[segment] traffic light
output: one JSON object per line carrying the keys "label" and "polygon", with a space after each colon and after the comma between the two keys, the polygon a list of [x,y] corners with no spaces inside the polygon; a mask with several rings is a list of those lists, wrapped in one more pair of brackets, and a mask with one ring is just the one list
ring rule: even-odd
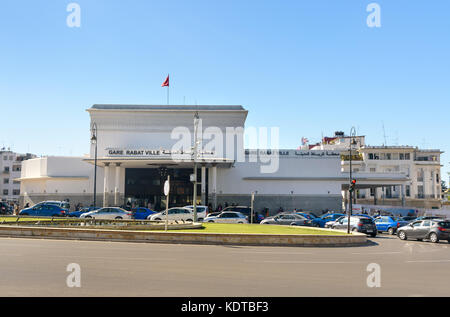
{"label": "traffic light", "polygon": [[356,179],[352,179],[350,185],[349,191],[352,192],[356,191],[355,190],[356,183]]}

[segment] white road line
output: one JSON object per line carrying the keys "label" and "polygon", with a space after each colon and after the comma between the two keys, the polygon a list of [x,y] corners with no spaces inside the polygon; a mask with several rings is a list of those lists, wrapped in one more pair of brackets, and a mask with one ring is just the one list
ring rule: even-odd
{"label": "white road line", "polygon": [[450,258],[449,260],[420,260],[404,261],[407,263],[443,263],[450,262]]}
{"label": "white road line", "polygon": [[393,251],[391,252],[366,252],[368,253],[362,252],[356,252],[350,254],[359,255],[375,255],[392,254],[399,254],[403,252],[397,251]]}
{"label": "white road line", "polygon": [[258,261],[252,260],[254,261],[245,261],[243,262],[256,263],[262,263],[281,264],[356,264],[367,263],[367,260],[366,262],[356,261]]}

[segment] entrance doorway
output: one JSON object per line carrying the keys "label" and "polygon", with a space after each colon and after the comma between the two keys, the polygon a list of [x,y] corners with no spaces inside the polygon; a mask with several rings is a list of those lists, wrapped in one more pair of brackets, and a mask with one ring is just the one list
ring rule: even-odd
{"label": "entrance doorway", "polygon": [[125,204],[129,207],[146,207],[156,211],[164,210],[166,207],[166,199],[163,188],[164,182],[170,174],[171,183],[169,207],[178,207],[192,204],[193,185],[190,181],[190,176],[193,172],[193,168],[171,168],[161,167],[159,168],[126,168],[125,173]]}

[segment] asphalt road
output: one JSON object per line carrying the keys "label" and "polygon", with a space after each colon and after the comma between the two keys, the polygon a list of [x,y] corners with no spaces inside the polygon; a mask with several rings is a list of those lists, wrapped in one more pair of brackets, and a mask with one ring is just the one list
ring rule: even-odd
{"label": "asphalt road", "polygon": [[[0,238],[0,296],[203,296],[349,296],[447,296],[450,292],[450,246],[447,241],[436,244],[416,241],[401,241],[396,236],[380,235],[368,246],[336,248],[262,247],[159,244],[4,238]],[[65,270],[70,263],[78,263],[81,269],[81,287],[68,288],[66,284],[67,277],[70,273]],[[367,278],[371,273],[366,270],[370,263],[380,264],[380,287],[367,287]]]}

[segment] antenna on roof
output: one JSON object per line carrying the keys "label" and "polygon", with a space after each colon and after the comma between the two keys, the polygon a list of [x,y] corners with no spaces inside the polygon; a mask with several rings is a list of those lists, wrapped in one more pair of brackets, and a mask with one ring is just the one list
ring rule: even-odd
{"label": "antenna on roof", "polygon": [[382,122],[383,134],[384,142],[383,146],[387,146],[387,143],[385,129],[384,122]]}

